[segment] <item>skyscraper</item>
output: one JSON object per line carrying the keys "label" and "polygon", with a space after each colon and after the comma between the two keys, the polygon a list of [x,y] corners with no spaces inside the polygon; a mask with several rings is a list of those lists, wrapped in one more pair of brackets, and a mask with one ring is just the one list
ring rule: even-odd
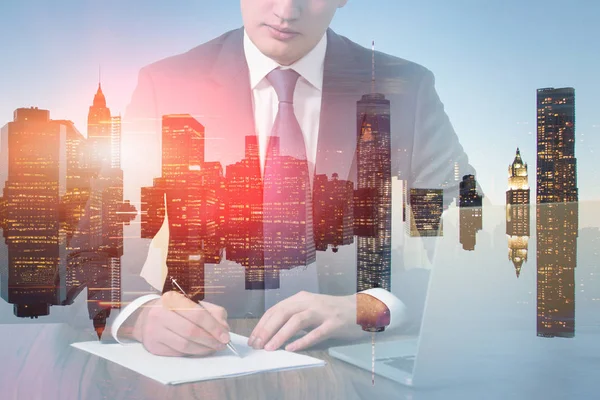
{"label": "skyscraper", "polygon": [[575,270],[577,263],[578,215],[577,203],[537,204],[536,226],[537,244],[537,335],[544,337],[561,337],[572,338],[575,334]]}
{"label": "skyscraper", "polygon": [[[245,136],[245,157],[237,163],[226,166],[227,226],[227,242],[226,258],[244,266],[245,276],[245,290],[277,289],[280,284],[278,271],[270,270],[265,271],[264,262],[264,242],[262,221],[263,217],[263,195],[258,142],[257,135]],[[271,140],[268,145],[277,145],[277,140]],[[278,149],[272,149],[268,152],[272,154]]]}
{"label": "skyscraper", "polygon": [[530,190],[528,182],[528,169],[527,164],[523,162],[519,149],[517,148],[515,158],[512,164],[508,168],[508,189],[506,193],[506,232],[508,239],[508,257],[513,263],[516,273],[517,279],[520,275],[523,263],[527,261],[528,251],[528,242],[530,234]]}
{"label": "skyscraper", "polygon": [[94,97],[93,104],[89,107],[88,120],[88,159],[87,166],[93,170],[99,171],[104,167],[110,167],[112,158],[111,151],[112,122],[110,110],[107,106],[105,97],[102,91],[100,82],[97,91]]}
{"label": "skyscraper", "polygon": [[221,164],[217,163],[204,163],[204,143],[205,127],[189,114],[174,114],[162,116],[162,176],[154,181],[154,187],[142,188],[142,232],[146,238],[153,236],[162,224],[165,213],[164,200],[165,195],[169,206],[167,213],[169,222],[169,250],[167,260],[169,272],[187,293],[200,301],[204,296],[204,258],[202,253],[203,241],[206,237],[215,234],[218,217],[219,200],[216,195],[223,177]]}
{"label": "skyscraper", "polygon": [[14,118],[2,132],[1,143],[8,145],[2,148],[2,160],[6,163],[0,166],[7,176],[3,191],[4,215],[3,235],[7,248],[3,253],[8,258],[0,261],[7,268],[3,271],[2,296],[7,302],[14,304],[14,314],[20,317],[36,317],[49,314],[49,306],[61,304],[66,298],[66,232],[60,221],[60,198],[66,193],[67,169],[67,134],[63,125],[50,120],[49,111],[36,108],[19,108],[14,113]]}
{"label": "skyscraper", "polygon": [[347,245],[353,242],[353,201],[354,185],[351,181],[345,180],[340,180],[338,174],[334,173],[330,180],[326,174],[316,175],[314,179],[314,210],[315,242],[317,250],[324,251],[331,245],[332,251],[336,252],[339,246]]}
{"label": "skyscraper", "polygon": [[113,116],[111,119],[111,168],[121,168],[121,142],[122,126],[121,115],[117,116]]}
{"label": "skyscraper", "polygon": [[411,237],[422,237],[443,236],[443,226],[442,222],[443,204],[443,189],[410,189],[409,200],[409,222],[407,226]]}
{"label": "skyscraper", "polygon": [[482,229],[482,207],[475,207],[461,207],[459,210],[459,238],[464,250],[470,251],[474,251],[476,246],[476,233]]}
{"label": "skyscraper", "polygon": [[575,93],[573,88],[547,88],[537,90],[537,203],[577,202],[578,198],[575,150]]}
{"label": "skyscraper", "polygon": [[382,93],[364,94],[357,104],[357,181],[354,204],[355,233],[357,237],[357,290],[362,290],[379,287],[390,290],[391,286],[391,238],[392,192],[391,171],[390,102]]}
{"label": "skyscraper", "polygon": [[477,182],[474,175],[465,175],[460,183],[459,188],[459,207],[482,207],[482,202],[483,196],[478,194],[477,189]]}
{"label": "skyscraper", "polygon": [[133,218],[135,209],[124,201],[124,192],[123,171],[121,167],[121,116],[112,117],[100,84],[88,112],[87,169],[92,175],[88,211],[89,228],[83,235],[87,242],[84,248],[105,255],[104,259],[84,262],[85,278],[88,289],[88,310],[98,336],[100,337],[111,309],[120,307],[121,291],[121,258],[123,254],[123,224],[128,222]]}
{"label": "skyscraper", "polygon": [[153,178],[153,186],[141,188],[141,230],[140,234],[141,238],[151,239],[157,234],[163,223],[166,211],[164,198],[166,185],[163,177]]}
{"label": "skyscraper", "polygon": [[61,120],[56,122],[66,130],[66,158],[67,162],[66,193],[62,196],[61,203],[61,214],[66,223],[67,239],[69,242],[79,227],[79,223],[84,213],[85,206],[90,195],[90,173],[84,166],[86,153],[86,138],[77,130],[72,121]]}
{"label": "skyscraper", "polygon": [[547,88],[537,90],[537,195],[536,218],[537,254],[537,335],[545,337],[573,337],[575,333],[575,273],[577,253],[578,219],[578,193],[576,171],[575,144],[575,94],[573,88]]}
{"label": "skyscraper", "polygon": [[476,235],[478,231],[482,229],[482,200],[483,196],[478,194],[477,189],[477,183],[474,175],[465,175],[459,185],[459,232],[460,242],[463,246],[463,250],[474,251],[476,244]]}
{"label": "skyscraper", "polygon": [[277,138],[278,144],[271,146],[265,160],[265,171],[263,181],[263,219],[264,255],[265,267],[275,272],[282,269],[286,270],[309,265],[316,260],[316,253],[313,222],[313,206],[309,172],[305,157],[296,155],[284,155],[283,151],[290,152],[279,144],[284,142],[283,138],[272,136],[270,142]]}
{"label": "skyscraper", "polygon": [[186,174],[195,167],[202,165],[204,162],[204,145],[205,127],[201,124],[189,114],[172,114],[163,116],[162,121],[162,176],[167,179]]}

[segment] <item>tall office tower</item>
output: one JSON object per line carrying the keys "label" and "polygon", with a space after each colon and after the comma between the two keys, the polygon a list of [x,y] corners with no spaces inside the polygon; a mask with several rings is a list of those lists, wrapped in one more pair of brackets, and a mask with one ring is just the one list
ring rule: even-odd
{"label": "tall office tower", "polygon": [[508,166],[508,190],[506,193],[506,232],[508,239],[508,256],[514,266],[517,278],[520,276],[523,263],[527,261],[528,253],[528,242],[530,234],[530,190],[528,182],[528,169],[527,164],[523,162],[519,149],[517,147],[515,159],[512,164]]}
{"label": "tall office tower", "polygon": [[[220,180],[224,179],[220,163],[204,163],[204,140],[205,128],[189,114],[174,114],[162,116],[162,176],[154,181],[155,186],[148,188],[142,188],[142,215],[147,215],[143,220],[143,232],[145,237],[152,237],[162,224],[165,213],[164,204],[165,195],[169,206],[167,212],[169,223],[169,250],[167,261],[169,273],[187,293],[199,300],[204,297],[204,259],[202,255],[203,240],[208,236],[214,236],[216,227],[218,200],[216,194],[221,185]],[[164,289],[169,291],[173,285],[167,284]]]}
{"label": "tall office tower", "polygon": [[[245,290],[258,290],[279,288],[279,272],[271,270],[264,271],[264,243],[262,219],[263,219],[263,194],[257,136],[245,136],[245,157],[240,162],[226,166],[227,208],[227,221],[226,258],[240,264],[245,267]],[[267,151],[273,153],[278,147],[277,140],[271,140],[268,145],[277,146]]]}
{"label": "tall office tower", "polygon": [[563,88],[559,89],[547,88],[537,90],[537,203],[577,202],[578,197],[575,150],[575,93],[573,88]]}
{"label": "tall office tower", "polygon": [[123,201],[123,172],[120,167],[120,160],[121,122],[120,116],[112,117],[109,108],[107,108],[106,99],[99,84],[98,90],[94,97],[93,105],[89,108],[88,121],[88,134],[85,165],[92,177],[94,189],[89,198],[89,226],[86,233],[89,237],[89,247],[102,250],[113,249],[113,253],[118,254],[122,249],[122,225],[130,220],[131,215],[126,216],[120,212],[131,207]]}
{"label": "tall office tower", "polygon": [[217,236],[223,237],[225,233],[225,222],[227,201],[226,192],[226,184],[223,167],[220,162],[205,162],[200,174],[201,178],[200,183],[199,198],[201,210],[201,233],[205,242],[203,248],[206,248],[208,238],[215,245]]}
{"label": "tall office tower", "polygon": [[99,83],[97,92],[94,97],[93,104],[89,107],[88,120],[88,131],[87,135],[88,141],[87,160],[87,167],[95,171],[99,171],[103,168],[110,167],[112,158],[111,151],[112,120],[110,111],[107,107],[106,100]]}
{"label": "tall office tower", "polygon": [[573,88],[564,88],[558,89],[548,88],[537,90],[537,195],[536,218],[537,254],[537,335],[545,337],[573,337],[575,332],[575,284],[574,279],[577,254],[578,220],[578,194],[576,174],[575,141],[575,94]]}
{"label": "tall office tower", "polygon": [[205,130],[204,126],[188,114],[174,114],[162,116],[162,177],[168,181],[195,169],[204,163],[204,146]]}
{"label": "tall office tower", "polygon": [[[279,143],[272,147],[273,153],[267,152],[263,182],[263,227],[265,268],[275,272],[282,269],[290,269],[302,266],[307,266],[316,260],[313,220],[313,206],[309,172],[306,159],[280,154]],[[271,136],[270,141],[274,138],[279,139]]]}
{"label": "tall office tower", "polygon": [[463,246],[463,250],[474,251],[476,244],[476,235],[478,231],[482,229],[482,200],[483,196],[478,194],[477,189],[477,183],[474,175],[465,175],[459,185],[459,232],[460,242]]}
{"label": "tall office tower", "polygon": [[80,279],[87,285],[87,304],[89,317],[100,340],[104,330],[107,319],[110,315],[112,308],[120,308],[121,293],[120,268],[120,257],[92,257],[80,266]]}
{"label": "tall office tower", "polygon": [[476,233],[482,229],[482,207],[461,207],[459,210],[459,240],[464,250],[469,251],[474,251],[476,246]]}
{"label": "tall office tower", "polygon": [[315,242],[316,249],[320,251],[326,251],[328,246],[332,245],[332,251],[337,252],[339,246],[347,245],[353,243],[353,198],[354,186],[353,182],[345,180],[340,180],[338,174],[334,173],[331,180],[324,174],[315,176],[313,190]]}
{"label": "tall office tower", "polygon": [[544,337],[574,337],[575,331],[575,270],[577,263],[578,213],[577,203],[559,203],[549,204],[537,204],[536,228],[537,242],[537,335]]}
{"label": "tall office tower", "polygon": [[111,119],[111,168],[121,168],[121,144],[122,124],[121,115],[117,116],[113,116]]}
{"label": "tall office tower", "polygon": [[123,207],[124,202],[123,185],[123,171],[119,168],[111,168],[103,173],[98,179],[98,185],[102,185],[101,200],[101,212],[100,216],[101,222],[101,235],[98,248],[114,257],[120,257],[123,252],[123,223],[128,220],[120,213]]}
{"label": "tall office tower", "polygon": [[357,236],[357,286],[358,290],[380,287],[389,290],[391,285],[391,218],[392,214],[391,149],[390,101],[382,94],[376,93],[364,94],[357,104],[357,178],[354,208],[355,230]]}
{"label": "tall office tower", "polygon": [[[110,314],[110,310],[114,308],[119,309],[121,298],[121,258],[124,252],[123,225],[134,217],[120,212],[124,209],[123,178],[123,171],[119,168],[111,168],[108,173],[100,178],[106,181],[101,199],[102,209],[102,239],[99,248],[100,252],[108,255],[108,259],[98,267],[105,270],[88,281],[88,300],[92,300],[99,305],[101,310],[92,315],[95,308],[90,308],[90,317],[94,322],[94,327],[100,336],[99,328],[104,329],[104,324],[99,324],[99,321],[104,321]],[[94,287],[103,288],[96,293],[91,292]]]}
{"label": "tall office tower", "polygon": [[152,239],[158,232],[164,221],[166,209],[164,195],[165,197],[166,185],[163,177],[153,178],[153,186],[141,188],[141,238]]}
{"label": "tall office tower", "polygon": [[477,182],[474,175],[465,175],[460,183],[459,188],[459,207],[482,207],[482,200],[483,196],[478,194],[477,189]]}
{"label": "tall office tower", "polygon": [[5,214],[3,232],[6,248],[3,257],[2,297],[8,302],[14,304],[14,313],[19,317],[36,317],[49,314],[49,306],[61,304],[66,298],[66,233],[60,222],[60,199],[66,193],[67,183],[67,133],[64,126],[50,120],[49,111],[35,108],[21,108],[14,111],[14,118],[2,132],[2,161],[1,170],[7,172],[3,193]]}
{"label": "tall office tower", "polygon": [[88,288],[88,309],[96,331],[100,335],[111,309],[120,307],[121,289],[121,258],[123,254],[123,226],[135,217],[135,209],[124,200],[123,172],[121,168],[121,116],[112,117],[100,84],[88,115],[88,160],[87,167],[94,175],[88,203],[88,212],[89,228],[83,237],[87,236],[85,247],[104,255],[106,259],[90,261],[94,266],[87,267],[84,275]]}
{"label": "tall office tower", "polygon": [[56,120],[55,123],[59,124],[62,128],[66,130],[66,157],[67,163],[66,192],[61,200],[61,218],[66,224],[67,239],[68,243],[78,230],[80,221],[83,216],[85,207],[90,194],[91,175],[84,165],[85,161],[86,141],[85,137],[77,130],[72,121],[62,120]]}
{"label": "tall office tower", "polygon": [[409,200],[409,223],[407,226],[411,237],[422,237],[443,236],[443,226],[442,222],[443,204],[443,189],[410,189]]}

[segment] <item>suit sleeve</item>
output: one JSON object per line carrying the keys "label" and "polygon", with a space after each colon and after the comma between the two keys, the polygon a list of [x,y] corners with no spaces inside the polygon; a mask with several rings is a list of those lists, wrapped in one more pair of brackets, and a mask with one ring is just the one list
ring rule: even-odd
{"label": "suit sleeve", "polygon": [[471,174],[475,175],[475,170],[469,163],[468,158],[446,113],[443,105],[435,89],[435,76],[427,69],[418,88],[416,100],[413,149],[409,188],[438,189],[444,189],[444,205],[448,206],[458,194],[459,181],[465,175]]}
{"label": "suit sleeve", "polygon": [[[458,195],[460,179],[467,174],[475,174],[475,169],[471,166],[435,88],[434,75],[426,69],[416,88],[414,99],[414,118],[412,152],[410,164],[408,187],[423,189],[442,189],[444,194],[444,207],[448,206]],[[418,330],[423,315],[430,275],[430,271],[418,265],[405,265],[407,269],[395,277],[399,283],[394,294],[388,293],[379,288],[368,293],[386,304],[390,312],[391,321],[389,328],[393,329],[400,327],[404,330]]]}

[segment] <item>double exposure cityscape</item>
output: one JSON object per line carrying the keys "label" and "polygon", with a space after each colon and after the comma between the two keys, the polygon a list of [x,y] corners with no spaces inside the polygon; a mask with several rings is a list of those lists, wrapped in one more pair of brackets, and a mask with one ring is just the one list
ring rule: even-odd
{"label": "double exposure cityscape", "polygon": [[[343,180],[335,173],[331,176],[316,174],[312,182],[303,175],[304,161],[282,154],[277,137],[270,141],[269,163],[278,165],[277,173],[261,176],[257,136],[245,136],[245,157],[230,165],[204,160],[205,132],[204,124],[187,113],[162,116],[162,175],[155,177],[152,187],[141,187],[141,204],[132,204],[123,197],[123,172],[121,168],[121,116],[112,115],[100,84],[88,112],[87,135],[81,134],[71,121],[51,119],[50,111],[35,107],[15,109],[14,118],[2,128],[0,152],[2,195],[0,205],[0,219],[3,236],[1,247],[1,294],[4,301],[14,305],[14,315],[20,318],[48,317],[54,307],[70,305],[86,289],[90,321],[100,338],[111,310],[121,308],[121,263],[124,227],[139,217],[141,239],[153,239],[167,218],[170,229],[168,261],[169,273],[198,299],[204,298],[204,265],[232,261],[245,267],[245,290],[262,290],[279,288],[279,271],[313,263],[317,252],[332,251],[356,243],[357,289],[390,288],[392,231],[392,203],[400,207],[406,234],[411,237],[443,237],[442,214],[452,201],[459,208],[459,238],[463,251],[474,251],[485,216],[485,198],[474,175],[462,175],[457,165],[450,165],[458,189],[450,195],[442,188],[407,188],[405,181],[401,193],[391,193],[393,176],[390,163],[390,105],[382,94],[365,94],[356,105],[357,127],[357,181]],[[575,154],[575,90],[571,88],[546,88],[537,90],[537,157],[535,169],[530,168],[517,147],[515,155],[507,154],[508,174],[505,209],[508,258],[517,276],[535,259],[537,274],[537,335],[544,337],[573,337],[575,333],[575,270],[577,263],[578,217],[577,161]],[[268,202],[266,195],[275,186],[286,194]],[[535,229],[536,255],[529,254],[530,237]]]}

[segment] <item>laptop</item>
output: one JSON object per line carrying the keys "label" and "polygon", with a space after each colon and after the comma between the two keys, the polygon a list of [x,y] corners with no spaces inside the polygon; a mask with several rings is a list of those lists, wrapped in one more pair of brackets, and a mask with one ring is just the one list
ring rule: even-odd
{"label": "laptop", "polygon": [[[507,268],[505,244],[482,244],[480,251],[464,251],[458,242],[457,211],[450,211],[449,215],[444,215],[444,237],[421,239],[425,242],[429,241],[429,254],[435,248],[431,262],[429,279],[423,314],[418,333],[407,336],[392,336],[387,333],[376,335],[374,372],[378,375],[411,387],[427,387],[469,383],[513,378],[515,370],[510,367],[523,353],[536,347],[534,343],[535,333],[530,332],[532,326],[531,303],[535,295],[528,289],[523,299],[523,283],[516,279],[513,271]],[[329,348],[329,353],[332,357],[366,370],[372,371],[372,347],[370,342]],[[505,234],[493,225],[493,232],[500,236]]]}
{"label": "laptop", "polygon": [[[375,356],[375,362],[374,369],[376,374],[408,386],[419,385],[418,362],[419,349],[421,345],[421,335],[415,333],[398,339],[390,340],[380,339],[381,335],[376,333]],[[404,243],[401,249],[392,250],[392,285],[395,281],[394,268],[399,262],[398,258],[402,258],[402,264],[417,265],[421,268],[430,269],[429,280],[421,328],[417,331],[422,333],[423,323],[428,312],[431,291],[435,279],[433,266],[438,258],[443,237],[411,238],[404,234]],[[333,357],[363,369],[371,371],[373,367],[372,360],[372,346],[370,342],[329,348],[329,354]]]}

